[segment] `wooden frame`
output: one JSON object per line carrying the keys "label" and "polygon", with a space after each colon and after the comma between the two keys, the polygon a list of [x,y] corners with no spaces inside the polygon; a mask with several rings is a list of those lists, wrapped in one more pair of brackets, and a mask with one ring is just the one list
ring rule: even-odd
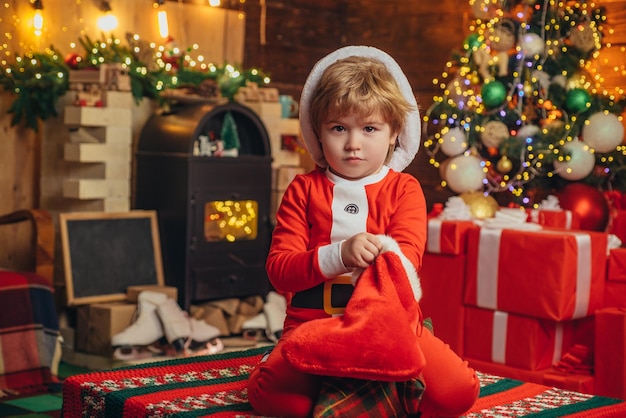
{"label": "wooden frame", "polygon": [[89,212],[62,213],[59,216],[65,274],[67,305],[76,305],[126,300],[126,290],[128,286],[145,285],[164,285],[161,251],[156,211],[136,211],[115,213]]}

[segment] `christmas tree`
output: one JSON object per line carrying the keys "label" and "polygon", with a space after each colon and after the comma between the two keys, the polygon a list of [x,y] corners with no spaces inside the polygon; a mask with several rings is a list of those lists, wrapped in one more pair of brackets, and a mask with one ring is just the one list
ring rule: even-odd
{"label": "christmas tree", "polygon": [[437,84],[441,87],[443,94],[435,98],[424,116],[424,144],[433,165],[439,168],[442,184],[458,194],[481,191],[496,198],[528,207],[535,205],[548,194],[554,194],[573,182],[589,184],[603,191],[615,190],[626,191],[626,146],[622,145],[624,130],[621,116],[625,98],[604,91],[588,69],[590,62],[602,47],[603,29],[606,19],[604,10],[586,1],[530,0],[470,0],[474,18],[462,50],[454,54]]}

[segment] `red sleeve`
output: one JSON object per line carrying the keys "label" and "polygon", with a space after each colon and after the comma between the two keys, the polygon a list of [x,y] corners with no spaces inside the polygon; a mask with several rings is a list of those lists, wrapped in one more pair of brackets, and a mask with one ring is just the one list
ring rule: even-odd
{"label": "red sleeve", "polygon": [[300,175],[295,177],[285,191],[283,198],[276,215],[276,223],[266,264],[266,269],[271,283],[278,291],[287,292],[296,292],[311,288],[325,281],[325,277],[320,271],[317,259],[317,246],[312,246],[311,242],[309,221],[307,216],[311,199],[311,187],[306,175]]}
{"label": "red sleeve", "polygon": [[418,272],[421,268],[423,256],[425,250],[427,234],[427,210],[425,198],[421,186],[415,177],[407,174],[401,174],[401,179],[396,190],[395,198],[396,204],[393,211],[390,215],[390,219],[385,233],[397,241],[403,253],[413,264]]}

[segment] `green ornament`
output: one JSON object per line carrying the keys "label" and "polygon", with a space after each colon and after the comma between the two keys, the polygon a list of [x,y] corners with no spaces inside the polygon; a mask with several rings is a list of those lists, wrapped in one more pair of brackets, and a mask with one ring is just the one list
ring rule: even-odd
{"label": "green ornament", "polygon": [[479,48],[483,43],[480,36],[477,34],[473,33],[468,36],[465,40],[463,44],[464,49],[467,50],[473,50]]}
{"label": "green ornament", "polygon": [[585,90],[581,88],[575,88],[568,91],[566,98],[565,106],[568,111],[575,113],[579,113],[585,111],[590,103],[591,99],[589,93]]}
{"label": "green ornament", "polygon": [[501,105],[504,101],[506,97],[506,89],[502,82],[495,80],[483,84],[481,92],[483,103],[487,108],[493,108]]}

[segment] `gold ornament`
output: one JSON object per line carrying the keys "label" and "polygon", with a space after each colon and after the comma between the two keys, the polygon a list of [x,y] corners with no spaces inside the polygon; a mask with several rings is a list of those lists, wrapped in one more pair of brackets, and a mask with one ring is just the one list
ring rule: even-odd
{"label": "gold ornament", "polygon": [[463,200],[470,210],[471,215],[476,219],[484,219],[494,217],[499,208],[497,201],[491,196],[479,191],[474,191],[472,192],[464,192],[459,195]]}
{"label": "gold ornament", "polygon": [[484,125],[484,128],[481,133],[481,140],[483,144],[487,147],[499,147],[504,140],[508,139],[510,135],[508,127],[503,122],[496,120],[491,120]]}
{"label": "gold ornament", "polygon": [[596,32],[589,22],[581,23],[572,29],[569,36],[570,40],[575,47],[584,53],[587,53],[591,51],[595,48],[596,40]]}
{"label": "gold ornament", "polygon": [[505,174],[511,171],[512,167],[512,161],[506,156],[502,156],[500,160],[497,162],[496,167],[499,173]]}

